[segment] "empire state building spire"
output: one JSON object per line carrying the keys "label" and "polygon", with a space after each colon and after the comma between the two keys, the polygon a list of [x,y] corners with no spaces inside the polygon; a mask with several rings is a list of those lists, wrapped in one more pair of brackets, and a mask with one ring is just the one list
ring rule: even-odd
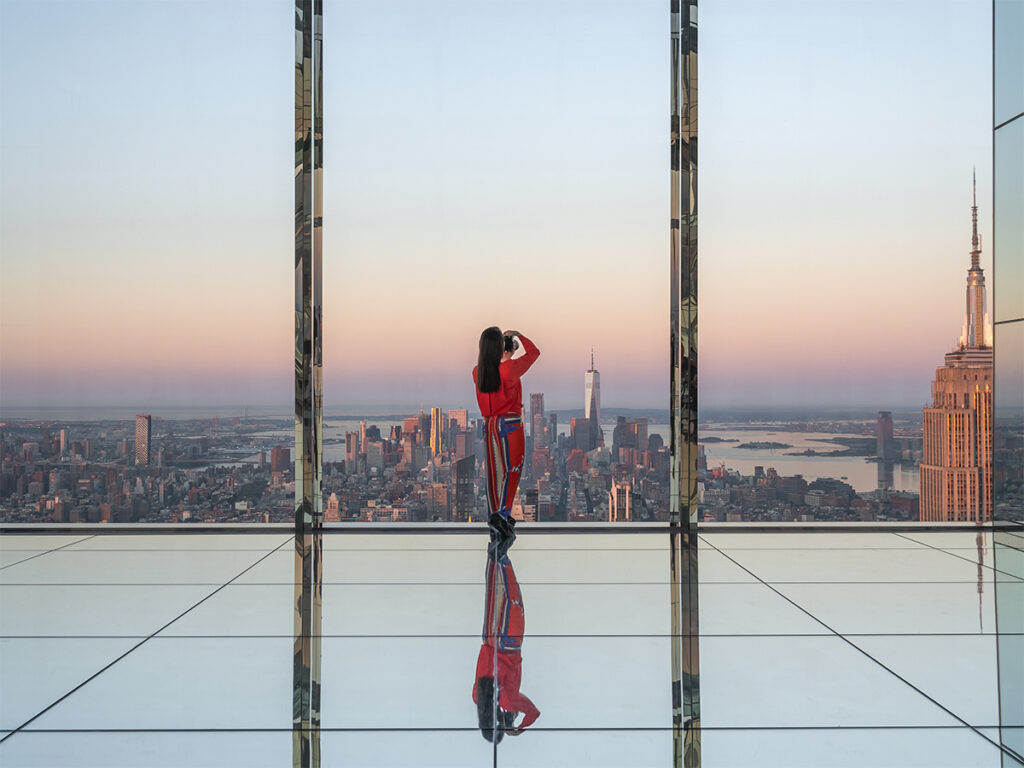
{"label": "empire state building spire", "polygon": [[959,348],[979,349],[989,346],[990,333],[988,327],[989,320],[986,310],[985,281],[983,271],[980,265],[981,239],[978,233],[978,211],[976,195],[976,174],[972,172],[972,215],[971,264],[967,275],[965,319]]}
{"label": "empire state building spire", "polygon": [[980,255],[981,251],[980,240],[978,232],[978,220],[976,192],[976,173],[972,168],[972,234],[971,269],[980,269]]}

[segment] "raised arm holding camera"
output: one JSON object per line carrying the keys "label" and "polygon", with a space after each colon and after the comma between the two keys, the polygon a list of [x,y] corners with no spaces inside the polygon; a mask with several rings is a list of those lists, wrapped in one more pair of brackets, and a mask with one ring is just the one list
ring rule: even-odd
{"label": "raised arm holding camera", "polygon": [[[540,352],[530,339],[514,329],[502,332],[497,326],[484,329],[480,337],[478,361],[473,373],[479,407],[486,420],[486,451],[487,491],[492,542],[500,559],[515,538],[514,523],[510,516],[512,503],[516,494],[523,465],[525,442],[522,424],[522,389],[520,379],[539,357]],[[525,353],[516,359],[512,357],[520,341]]]}

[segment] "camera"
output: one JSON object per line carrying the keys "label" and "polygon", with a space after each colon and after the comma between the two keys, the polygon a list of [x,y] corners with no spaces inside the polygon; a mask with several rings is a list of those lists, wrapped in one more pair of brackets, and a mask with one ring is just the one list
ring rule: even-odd
{"label": "camera", "polygon": [[504,351],[510,353],[514,353],[519,347],[519,342],[515,337],[507,334],[504,338]]}

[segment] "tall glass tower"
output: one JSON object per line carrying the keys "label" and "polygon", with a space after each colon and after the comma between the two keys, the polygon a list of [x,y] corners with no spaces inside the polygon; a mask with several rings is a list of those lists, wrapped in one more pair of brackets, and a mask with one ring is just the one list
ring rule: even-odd
{"label": "tall glass tower", "polygon": [[600,376],[594,365],[594,353],[592,348],[590,369],[585,374],[585,405],[584,409],[585,415],[589,422],[589,428],[591,436],[590,444],[594,447],[603,443],[600,427]]}
{"label": "tall glass tower", "polygon": [[146,466],[150,465],[151,459],[151,415],[143,414],[136,415],[135,439],[135,464],[141,466]]}

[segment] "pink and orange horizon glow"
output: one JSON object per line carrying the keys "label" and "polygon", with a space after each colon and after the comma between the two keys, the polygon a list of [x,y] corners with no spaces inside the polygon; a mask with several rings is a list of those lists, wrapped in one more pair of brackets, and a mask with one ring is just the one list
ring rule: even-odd
{"label": "pink and orange horizon glow", "polygon": [[[436,7],[326,1],[324,374],[327,405],[472,404],[471,370],[481,329],[491,324],[521,329],[543,350],[523,392],[545,392],[549,409],[582,408],[584,374],[593,345],[608,407],[668,407],[668,23],[662,1],[576,6],[571,3],[457,3]],[[3,7],[0,77],[4,95],[0,189],[0,407],[119,405],[291,404],[292,391],[291,7],[248,4],[244,15],[216,5],[6,3]],[[702,404],[921,406],[937,365],[959,336],[970,235],[970,167],[976,163],[983,242],[991,230],[990,3],[965,0],[958,14],[935,14],[925,2],[905,2],[869,17],[857,2],[712,5],[701,9],[699,372]],[[227,42],[217,31],[230,22],[237,31]],[[500,16],[504,35],[489,34]]]}

